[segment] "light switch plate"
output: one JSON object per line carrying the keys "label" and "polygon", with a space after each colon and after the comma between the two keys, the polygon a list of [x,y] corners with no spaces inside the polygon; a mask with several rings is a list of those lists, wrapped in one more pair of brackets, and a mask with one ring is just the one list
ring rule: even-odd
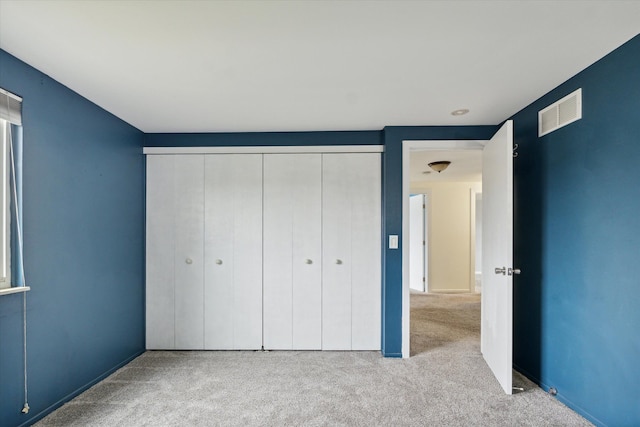
{"label": "light switch plate", "polygon": [[389,249],[398,249],[398,235],[389,235]]}

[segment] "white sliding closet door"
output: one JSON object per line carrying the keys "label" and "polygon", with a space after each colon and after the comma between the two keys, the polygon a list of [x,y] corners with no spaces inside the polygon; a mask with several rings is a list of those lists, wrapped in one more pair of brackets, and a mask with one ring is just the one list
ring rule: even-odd
{"label": "white sliding closet door", "polygon": [[174,169],[175,235],[175,346],[179,349],[203,349],[203,332],[204,308],[202,303],[203,295],[203,190],[204,157],[200,155],[178,155],[175,160]]}
{"label": "white sliding closet door", "polygon": [[321,166],[322,154],[264,154],[264,263],[263,267],[264,281],[264,349],[320,350],[322,345],[322,327],[321,308],[322,304],[321,231],[322,171]]}
{"label": "white sliding closet door", "polygon": [[376,153],[353,153],[349,154],[323,154],[323,254],[322,349],[327,350],[380,350],[381,336],[381,170],[380,155]]}
{"label": "white sliding closet door", "polygon": [[205,285],[204,294],[205,320],[204,349],[260,349],[262,345],[262,154],[216,154],[205,156],[205,198],[204,245],[205,261],[204,265]]}
{"label": "white sliding closet door", "polygon": [[203,295],[203,155],[162,155],[147,157],[147,299],[146,312],[147,322],[146,335],[147,349],[202,349],[204,308],[201,302]]}
{"label": "white sliding closet door", "polygon": [[146,349],[175,349],[174,312],[175,297],[173,280],[175,271],[174,256],[175,239],[174,224],[174,155],[156,155],[147,157],[146,222]]}
{"label": "white sliding closet door", "polygon": [[276,153],[252,154],[172,154],[154,153],[147,157],[146,342],[148,349],[250,350],[255,349],[328,350],[379,350],[381,325],[381,160],[380,153]]}

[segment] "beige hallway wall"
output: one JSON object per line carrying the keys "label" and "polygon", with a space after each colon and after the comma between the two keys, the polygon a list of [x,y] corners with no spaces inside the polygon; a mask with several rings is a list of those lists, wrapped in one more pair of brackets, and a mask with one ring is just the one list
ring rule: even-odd
{"label": "beige hallway wall", "polygon": [[474,220],[471,199],[472,191],[478,193],[482,191],[480,182],[464,182],[460,183],[422,183],[411,185],[411,194],[426,193],[428,197],[429,275],[428,280],[429,292],[468,292],[474,290],[475,282],[475,276],[472,267],[472,252],[475,245],[472,239],[472,224]]}

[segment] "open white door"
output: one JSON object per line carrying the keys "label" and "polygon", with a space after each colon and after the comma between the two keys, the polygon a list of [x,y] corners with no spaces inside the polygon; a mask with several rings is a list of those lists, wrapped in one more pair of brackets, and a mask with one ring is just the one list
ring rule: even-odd
{"label": "open white door", "polygon": [[483,151],[483,203],[482,224],[483,230],[482,253],[482,273],[481,350],[485,360],[506,393],[512,395],[512,327],[513,307],[512,303],[513,289],[512,270],[513,233],[513,121],[507,121],[486,145]]}
{"label": "open white door", "polygon": [[426,282],[425,271],[425,253],[424,214],[425,195],[419,194],[410,196],[410,264],[410,288],[417,291],[426,292],[425,286]]}

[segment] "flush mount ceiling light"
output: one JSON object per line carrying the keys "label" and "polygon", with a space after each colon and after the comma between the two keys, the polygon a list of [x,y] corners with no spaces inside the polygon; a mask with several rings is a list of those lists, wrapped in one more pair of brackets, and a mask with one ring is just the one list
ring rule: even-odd
{"label": "flush mount ceiling light", "polygon": [[469,113],[469,109],[459,109],[451,112],[451,115],[456,116],[461,116],[466,114]]}
{"label": "flush mount ceiling light", "polygon": [[446,169],[451,163],[450,161],[437,161],[435,162],[429,163],[428,166],[435,171],[439,173],[440,173]]}

